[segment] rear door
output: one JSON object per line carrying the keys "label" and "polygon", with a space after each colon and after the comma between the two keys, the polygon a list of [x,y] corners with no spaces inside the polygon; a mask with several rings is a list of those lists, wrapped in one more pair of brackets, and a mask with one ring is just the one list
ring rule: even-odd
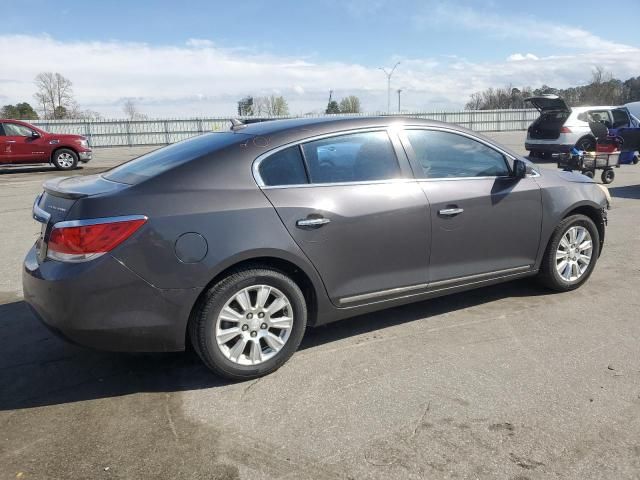
{"label": "rear door", "polygon": [[473,281],[474,277],[479,279],[520,273],[528,270],[534,265],[538,251],[542,216],[541,192],[538,185],[531,176],[519,179],[510,176],[509,156],[482,140],[460,132],[443,129],[412,129],[407,126],[403,139],[417,176],[430,204],[431,230],[431,252],[429,266],[430,287]]}
{"label": "rear door", "polygon": [[631,126],[631,121],[628,113],[626,109],[622,108],[618,109],[611,110],[611,112],[613,119],[613,129],[624,128]]}
{"label": "rear door", "polygon": [[291,235],[320,273],[330,298],[335,305],[347,307],[420,291],[426,288],[430,230],[429,207],[424,194],[413,176],[397,138],[393,142],[386,129],[345,133],[322,137],[270,153],[256,162],[257,179]]}
{"label": "rear door", "polygon": [[44,144],[45,140],[40,137],[33,138],[34,130],[18,123],[6,122],[3,125],[4,133],[2,151],[3,149],[3,157],[7,163],[33,163],[46,162],[49,160],[47,151],[49,150]]}

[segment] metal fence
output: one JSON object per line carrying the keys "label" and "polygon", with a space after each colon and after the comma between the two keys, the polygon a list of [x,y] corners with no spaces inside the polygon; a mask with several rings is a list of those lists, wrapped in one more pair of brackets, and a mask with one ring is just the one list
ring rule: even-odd
{"label": "metal fence", "polygon": [[[93,147],[162,145],[176,142],[205,132],[227,130],[230,125],[230,117],[205,117],[207,118],[135,120],[101,120],[89,121],[67,120],[44,120],[31,122],[49,132],[85,135]],[[460,125],[481,132],[526,130],[529,125],[537,116],[538,112],[532,109],[514,109],[512,110],[490,110],[443,112],[420,112],[393,114],[441,121]],[[349,116],[363,116],[372,114],[354,114]]]}

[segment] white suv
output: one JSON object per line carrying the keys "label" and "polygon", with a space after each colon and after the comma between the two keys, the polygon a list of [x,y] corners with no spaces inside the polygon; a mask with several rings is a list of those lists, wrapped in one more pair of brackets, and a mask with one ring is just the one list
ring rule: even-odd
{"label": "white suv", "polygon": [[560,153],[569,152],[574,146],[582,150],[590,151],[595,150],[595,138],[592,134],[588,122],[592,121],[601,122],[611,129],[626,127],[639,127],[639,120],[632,115],[626,107],[606,106],[576,107],[570,108],[564,100],[556,95],[543,95],[525,99],[540,111],[540,116],[529,126],[525,143],[525,147],[530,153],[530,157],[545,157],[553,153]]}

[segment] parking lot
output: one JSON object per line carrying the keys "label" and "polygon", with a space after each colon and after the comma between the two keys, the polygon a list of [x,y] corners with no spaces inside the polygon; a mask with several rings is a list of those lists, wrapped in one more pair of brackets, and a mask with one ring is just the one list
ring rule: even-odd
{"label": "parking lot", "polygon": [[[553,295],[529,280],[494,286],[351,319],[308,332],[298,353],[278,371],[268,377],[244,383],[227,383],[210,374],[192,354],[115,354],[96,352],[67,344],[51,335],[31,314],[22,300],[20,273],[22,259],[40,230],[29,214],[43,181],[61,174],[48,167],[0,168],[1,219],[0,266],[0,478],[44,479],[95,478],[276,479],[507,478],[639,479],[640,475],[640,301],[637,291],[640,275],[640,166],[622,165],[610,190],[613,198],[604,250],[592,277],[580,290]],[[141,148],[96,149],[94,160],[75,173],[94,174],[148,150]],[[492,134],[499,141],[522,152],[523,132]]]}

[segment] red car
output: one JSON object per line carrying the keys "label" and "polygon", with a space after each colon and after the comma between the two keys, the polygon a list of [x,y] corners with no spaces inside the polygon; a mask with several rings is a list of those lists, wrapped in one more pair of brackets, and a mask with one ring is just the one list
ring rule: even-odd
{"label": "red car", "polygon": [[13,164],[49,163],[61,170],[70,170],[75,168],[79,161],[85,163],[92,159],[92,151],[85,137],[78,135],[48,133],[34,126],[22,121],[0,119],[0,165]]}

